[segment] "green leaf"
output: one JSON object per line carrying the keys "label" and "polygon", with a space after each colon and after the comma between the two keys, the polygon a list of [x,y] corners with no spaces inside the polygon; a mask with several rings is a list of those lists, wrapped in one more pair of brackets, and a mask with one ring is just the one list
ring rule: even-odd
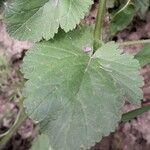
{"label": "green leaf", "polygon": [[83,20],[85,13],[89,11],[88,10],[91,4],[92,4],[92,0],[61,0],[14,0],[12,1],[7,3],[8,6],[6,7],[5,16],[5,21],[7,24],[7,28],[10,34],[14,37],[23,40],[39,41],[43,38],[47,40],[51,38],[53,38],[54,34],[58,32],[59,25],[66,32],[75,28],[77,23],[79,23],[82,18]]}
{"label": "green leaf", "polygon": [[150,1],[148,0],[134,0],[135,5],[137,8],[139,16],[143,19],[145,16],[146,12],[148,9],[150,5]]}
{"label": "green leaf", "polygon": [[88,47],[88,49],[92,49],[92,32],[85,30],[82,31],[75,31],[67,34],[61,33],[55,37],[55,40],[51,40],[47,42],[43,41],[34,45],[32,49],[26,53],[27,55],[24,60],[23,71],[25,78],[29,79],[26,83],[24,91],[25,100],[24,105],[28,114],[33,120],[38,121],[43,133],[49,136],[50,145],[51,149],[58,150],[80,150],[81,148],[85,149],[89,148],[97,142],[104,136],[115,130],[116,127],[122,116],[121,110],[124,100],[125,95],[131,98],[130,101],[138,104],[142,96],[142,92],[139,87],[143,84],[142,77],[139,76],[138,71],[140,66],[137,60],[133,59],[133,56],[125,55],[126,54],[121,55],[121,51],[118,50],[118,47],[113,41],[103,45],[93,56],[83,51]]}
{"label": "green leaf", "polygon": [[38,136],[33,142],[32,146],[30,150],[50,150],[49,147],[50,145],[48,136],[47,136],[43,134],[42,134]]}
{"label": "green leaf", "polygon": [[122,115],[122,117],[121,121],[123,122],[127,122],[133,119],[138,116],[143,114],[144,113],[148,111],[150,111],[150,104],[149,106],[145,106],[141,108],[136,109],[132,111],[126,113]]}
{"label": "green leaf", "polygon": [[134,4],[132,3],[128,3],[131,1],[127,0],[129,1],[123,6],[122,7],[119,11],[116,11],[118,12],[114,14],[109,26],[109,28],[111,35],[115,35],[118,32],[124,29],[130,24],[133,19],[134,16],[136,12],[136,8]]}
{"label": "green leaf", "polygon": [[150,44],[147,44],[139,53],[135,55],[135,57],[140,63],[142,67],[145,65],[150,63]]}

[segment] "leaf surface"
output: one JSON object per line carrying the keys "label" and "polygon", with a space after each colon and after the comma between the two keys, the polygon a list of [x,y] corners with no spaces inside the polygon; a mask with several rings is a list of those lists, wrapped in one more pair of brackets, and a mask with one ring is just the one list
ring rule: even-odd
{"label": "leaf surface", "polygon": [[[24,61],[23,71],[25,78],[29,79],[26,83],[24,91],[25,100],[24,103],[27,112],[32,119],[39,122],[42,132],[49,135],[50,147],[55,150],[78,150],[82,148],[85,149],[89,148],[97,142],[104,136],[109,135],[110,132],[115,130],[116,127],[121,118],[121,108],[124,102],[123,98],[125,95],[131,97],[130,102],[139,103],[142,96],[141,91],[139,88],[143,83],[142,76],[141,78],[138,74],[139,65],[137,60],[133,59],[133,57],[128,55],[122,55],[118,48],[114,42],[110,42],[104,45],[93,55],[88,54],[85,50],[85,46],[92,49],[92,33],[86,30],[71,32],[67,34],[61,33],[54,38],[56,39],[46,42],[43,41],[34,45],[34,47],[27,54]],[[132,94],[133,90],[138,93]],[[134,86],[129,87],[130,84],[134,84]]]}
{"label": "leaf surface", "polygon": [[121,121],[123,122],[127,122],[139,116],[140,115],[141,115],[146,112],[150,111],[150,105],[146,106],[144,106],[140,108],[133,110],[122,115],[122,117]]}
{"label": "leaf surface", "polygon": [[150,64],[150,44],[148,44],[136,55],[135,56],[135,57],[140,63],[142,67],[147,64]]}
{"label": "leaf surface", "polygon": [[114,14],[109,26],[109,28],[111,35],[115,35],[118,31],[120,31],[124,29],[129,25],[133,18],[136,12],[136,8],[134,4],[133,3],[129,3],[129,0],[128,1],[128,2],[121,7],[121,9]]}
{"label": "leaf surface", "polygon": [[48,40],[53,37],[55,33],[57,33],[59,26],[67,32],[72,29],[76,27],[76,26],[80,21],[80,20],[84,18],[85,13],[88,12],[89,8],[92,3],[92,0],[40,0],[12,0],[14,1],[8,2],[7,2],[6,6],[7,5],[5,13],[5,21],[7,24],[7,28],[10,34],[14,37],[23,40],[39,41],[43,38],[47,40]]}
{"label": "leaf surface", "polygon": [[40,135],[36,138],[35,139],[33,142],[32,146],[30,150],[52,150],[48,147],[50,147],[49,139],[48,136],[47,136],[43,134]]}

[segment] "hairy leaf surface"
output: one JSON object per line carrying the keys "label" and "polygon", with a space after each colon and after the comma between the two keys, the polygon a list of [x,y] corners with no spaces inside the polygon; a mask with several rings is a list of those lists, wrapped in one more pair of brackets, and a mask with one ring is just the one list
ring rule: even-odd
{"label": "hairy leaf surface", "polygon": [[80,19],[84,18],[85,13],[89,11],[89,7],[92,3],[92,0],[40,0],[11,0],[13,1],[7,3],[7,5],[5,13],[5,20],[7,24],[9,33],[14,37],[23,40],[39,41],[43,38],[47,40],[48,40],[53,37],[55,33],[57,33],[59,26],[67,32],[72,29],[76,27],[76,26],[80,21]]}
{"label": "hairy leaf surface", "polygon": [[142,78],[138,74],[138,70],[140,67],[138,61],[131,56],[125,54],[121,55],[121,51],[118,50],[118,46],[113,42],[105,44],[93,55],[89,55],[85,50],[87,47],[92,50],[92,34],[84,30],[77,32],[71,32],[67,34],[61,33],[52,40],[47,42],[43,41],[34,45],[34,47],[27,54],[24,61],[23,71],[25,78],[29,79],[26,83],[24,91],[24,95],[26,98],[24,103],[27,112],[32,119],[39,122],[42,131],[49,136],[50,144],[51,149],[58,150],[80,150],[81,148],[86,149],[92,146],[104,136],[108,135],[112,131],[114,131],[121,118],[121,108],[124,102],[123,96],[129,97],[131,102],[138,103],[142,96],[141,91],[139,87],[143,84]]}

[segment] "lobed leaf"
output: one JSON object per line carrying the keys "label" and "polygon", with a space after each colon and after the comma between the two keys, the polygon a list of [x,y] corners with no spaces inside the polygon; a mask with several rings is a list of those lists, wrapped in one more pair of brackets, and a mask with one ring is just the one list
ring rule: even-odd
{"label": "lobed leaf", "polygon": [[58,30],[59,26],[67,32],[72,29],[76,27],[76,26],[80,21],[80,20],[84,18],[85,14],[88,10],[91,4],[92,4],[92,0],[40,0],[14,0],[10,2],[7,2],[7,6],[5,10],[5,21],[7,24],[7,29],[12,36],[18,39],[23,40],[39,41],[43,38],[47,40],[51,38],[53,38],[54,34],[58,32]]}
{"label": "lobed leaf", "polygon": [[27,112],[32,119],[39,122],[42,132],[49,136],[50,148],[57,150],[76,150],[89,148],[102,138],[102,137],[107,135],[115,129],[122,116],[121,109],[124,102],[123,97],[128,96],[131,102],[138,103],[142,97],[142,93],[139,87],[143,84],[142,77],[139,76],[138,71],[140,67],[138,61],[131,56],[125,54],[121,55],[117,45],[113,42],[106,43],[93,55],[86,53],[84,48],[92,49],[92,34],[89,30],[85,29],[81,31],[68,32],[68,34],[60,33],[55,38],[55,40],[51,40],[47,42],[43,41],[34,45],[32,49],[26,53],[27,55],[24,60],[23,71],[25,78],[29,79],[26,83],[25,88],[23,93],[26,98],[24,104]]}

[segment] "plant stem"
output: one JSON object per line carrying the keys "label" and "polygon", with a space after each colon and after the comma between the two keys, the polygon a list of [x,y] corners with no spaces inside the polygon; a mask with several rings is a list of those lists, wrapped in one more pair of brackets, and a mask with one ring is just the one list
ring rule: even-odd
{"label": "plant stem", "polygon": [[120,42],[117,43],[121,46],[127,46],[139,44],[146,44],[150,43],[150,39],[146,39],[148,40],[144,40],[130,41],[123,42],[121,43],[122,42],[118,43]]}
{"label": "plant stem", "polygon": [[96,22],[94,32],[94,53],[96,50],[97,46],[99,43],[99,41],[102,41],[102,37],[103,27],[103,22],[105,14],[106,0],[99,0],[98,12],[97,13]]}
{"label": "plant stem", "polygon": [[9,133],[3,138],[2,139],[0,142],[0,150],[2,150],[8,142],[16,132],[18,129],[24,122],[27,118],[27,115],[25,113],[23,108],[21,108],[17,118],[16,121],[16,122],[12,127]]}

